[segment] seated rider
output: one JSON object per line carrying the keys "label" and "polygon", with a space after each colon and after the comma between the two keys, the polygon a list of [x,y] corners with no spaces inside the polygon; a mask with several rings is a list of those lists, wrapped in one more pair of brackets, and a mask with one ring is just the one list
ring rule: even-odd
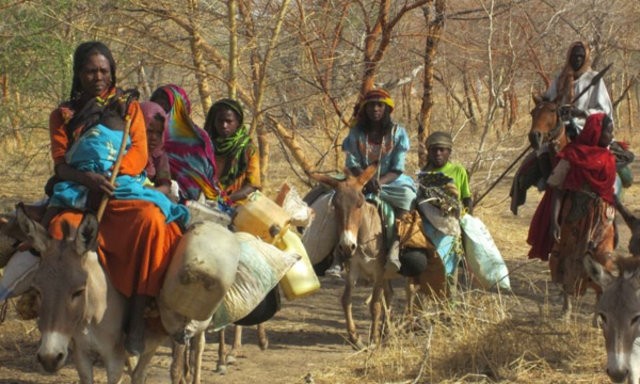
{"label": "seated rider", "polygon": [[[579,41],[572,43],[568,50],[566,64],[560,73],[552,82],[547,91],[543,94],[543,98],[550,101],[555,101],[561,108],[561,117],[565,122],[568,129],[567,133],[571,140],[578,135],[584,126],[587,116],[597,112],[602,112],[612,118],[612,103],[602,78],[591,86],[593,78],[598,74],[591,67],[589,45],[583,42]],[[587,88],[589,89],[576,100],[574,100],[579,94]]]}
{"label": "seated rider", "polygon": [[457,187],[458,198],[462,203],[467,212],[471,214],[473,211],[473,204],[472,197],[469,185],[469,179],[467,170],[460,164],[448,160],[452,152],[452,147],[453,143],[451,135],[446,132],[438,131],[432,133],[427,139],[426,143],[428,151],[428,159],[427,164],[423,167],[422,172],[439,172],[451,178],[453,183]]}
{"label": "seated rider", "polygon": [[219,181],[222,192],[226,194],[233,204],[241,204],[253,192],[260,189],[261,185],[260,176],[260,162],[258,150],[251,140],[247,126],[243,125],[244,121],[244,113],[242,107],[235,99],[221,99],[212,105],[208,112],[205,122],[204,129],[208,134],[214,149],[216,165],[217,165],[215,177]]}
{"label": "seated rider", "polygon": [[146,126],[149,159],[145,168],[147,176],[153,187],[163,193],[169,196],[171,191],[171,175],[168,156],[164,150],[164,132],[168,124],[167,114],[159,104],[149,101],[140,103]]}
{"label": "seated rider", "polygon": [[184,89],[172,84],[162,86],[155,90],[151,96],[151,100],[161,105],[168,115],[168,126],[165,132],[164,149],[168,156],[172,176],[178,183],[182,200],[199,200],[201,193],[206,199],[215,200],[220,194],[215,177],[216,165],[210,138],[206,132],[195,124],[191,118],[191,105],[188,97]]}
{"label": "seated rider", "polygon": [[[364,187],[364,193],[378,195],[380,199],[386,202],[392,206],[396,217],[400,217],[409,212],[416,197],[416,186],[412,178],[404,173],[406,156],[410,146],[409,138],[405,128],[391,119],[391,114],[394,108],[394,103],[389,93],[381,89],[375,89],[367,92],[364,96],[360,105],[356,123],[351,129],[342,146],[346,156],[346,166],[354,176],[360,175],[367,166],[377,163],[378,167],[377,173]],[[390,245],[388,257],[387,270],[398,271],[400,267],[399,256],[399,243],[397,239]],[[335,265],[329,273],[335,274]]]}

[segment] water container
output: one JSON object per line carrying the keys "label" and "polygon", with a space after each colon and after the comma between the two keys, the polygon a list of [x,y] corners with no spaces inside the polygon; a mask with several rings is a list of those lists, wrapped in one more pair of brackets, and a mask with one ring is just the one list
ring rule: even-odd
{"label": "water container", "polygon": [[188,200],[185,204],[188,209],[190,213],[190,220],[189,225],[199,222],[205,221],[209,221],[217,223],[222,225],[226,227],[232,222],[230,216],[219,210],[212,208],[206,204],[202,203],[192,200]]}
{"label": "water container", "polygon": [[301,259],[296,262],[289,270],[280,281],[280,285],[287,299],[290,300],[307,296],[317,291],[320,287],[320,283],[318,278],[315,273],[312,265],[305,248],[299,236],[291,230],[286,230],[281,239],[278,239],[274,245],[286,252],[293,252],[301,256]]}
{"label": "water container", "polygon": [[239,242],[235,235],[225,227],[216,223],[207,221],[194,224],[183,236],[174,253],[161,289],[159,297],[160,303],[170,309],[190,319],[202,321],[209,319],[214,313],[222,302],[227,291],[235,281],[241,247]]}
{"label": "water container", "polygon": [[233,219],[233,224],[236,230],[250,233],[255,235],[267,242],[273,243],[283,235],[290,226],[291,217],[285,210],[260,192],[256,191],[248,196],[244,205],[239,206]]}

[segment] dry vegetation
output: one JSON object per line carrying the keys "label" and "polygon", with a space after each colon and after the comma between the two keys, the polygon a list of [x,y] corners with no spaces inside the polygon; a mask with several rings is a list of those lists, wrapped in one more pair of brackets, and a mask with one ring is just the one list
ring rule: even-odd
{"label": "dry vegetation", "polygon": [[[518,1],[465,0],[389,1],[384,0],[280,1],[254,0],[218,1],[30,1],[10,0],[0,4],[0,164],[0,208],[6,212],[16,200],[37,200],[52,169],[48,157],[47,117],[50,110],[67,96],[71,81],[71,54],[79,41],[101,38],[113,48],[118,65],[118,79],[122,86],[140,88],[145,99],[156,86],[172,81],[185,87],[192,98],[194,120],[201,124],[207,107],[217,98],[235,94],[244,103],[262,152],[269,194],[286,179],[305,192],[307,188],[303,169],[340,170],[342,161],[339,146],[359,92],[373,84],[389,88],[397,103],[394,117],[408,127],[414,144],[407,171],[419,169],[419,142],[429,130],[448,130],[455,136],[454,158],[473,171],[472,188],[480,194],[526,146],[531,92],[538,92],[563,63],[567,46],[575,39],[592,43],[594,69],[615,63],[605,79],[615,104],[616,136],[640,148],[634,133],[640,108],[639,67],[640,10],[636,0]],[[344,333],[337,297],[340,288],[324,281],[325,290],[307,303],[288,303],[269,328],[283,335],[270,355],[250,353],[243,370],[216,381],[240,384],[261,376],[267,382],[305,382],[306,372],[317,383],[440,383],[471,382],[538,383],[608,383],[602,371],[604,354],[600,331],[591,327],[592,294],[586,296],[569,325],[558,320],[560,301],[558,289],[550,284],[546,264],[526,260],[526,230],[539,196],[533,191],[518,217],[508,211],[508,178],[482,202],[476,213],[490,229],[510,269],[513,292],[463,291],[449,303],[428,306],[410,333],[400,320],[392,325],[384,347],[371,352],[352,353],[340,336]],[[66,367],[62,379],[40,375],[32,358],[37,337],[33,322],[18,322],[10,312],[10,321],[0,326],[0,382],[43,382],[74,381],[74,373]],[[640,208],[639,187],[633,185],[624,198],[631,208]],[[628,234],[624,228],[619,253],[624,253]],[[366,312],[359,308],[359,326],[366,325]],[[153,369],[165,372],[166,356]],[[317,314],[307,307],[325,307],[332,309]],[[396,289],[397,309],[401,304],[402,289]],[[236,18],[229,18],[229,9],[235,9]],[[248,369],[249,360],[261,364]]]}

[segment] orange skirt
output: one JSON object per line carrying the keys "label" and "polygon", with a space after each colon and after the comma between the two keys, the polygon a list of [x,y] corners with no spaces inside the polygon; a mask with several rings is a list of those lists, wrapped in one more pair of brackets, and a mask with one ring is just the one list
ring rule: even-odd
{"label": "orange skirt", "polygon": [[[158,295],[172,255],[182,235],[179,225],[174,222],[167,224],[164,215],[153,203],[140,200],[112,200],[108,204],[103,217],[99,225],[98,252],[100,260],[115,288],[124,295],[128,297],[134,294],[150,295],[154,297]],[[55,239],[63,238],[62,222],[66,221],[74,227],[79,225],[83,216],[83,212],[68,210],[57,215],[49,224],[49,232]]]}

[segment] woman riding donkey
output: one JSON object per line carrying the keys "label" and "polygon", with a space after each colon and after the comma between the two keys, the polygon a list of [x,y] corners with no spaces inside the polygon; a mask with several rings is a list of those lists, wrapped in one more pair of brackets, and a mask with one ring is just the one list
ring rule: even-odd
{"label": "woman riding donkey", "polygon": [[570,296],[583,294],[588,286],[592,286],[597,292],[601,292],[600,288],[589,281],[583,266],[583,257],[590,253],[595,260],[606,268],[611,267],[613,262],[614,238],[614,185],[616,177],[615,157],[608,148],[613,136],[613,122],[605,113],[596,113],[589,116],[581,133],[558,154],[559,160],[547,182],[553,188],[552,223],[552,232],[555,242],[550,258],[550,267],[553,281],[562,285],[565,300],[563,309],[565,316],[569,316],[571,309]]}
{"label": "woman riding donkey", "polygon": [[[188,212],[185,207],[174,204],[161,192],[143,187],[148,157],[146,130],[142,112],[134,92],[116,88],[116,65],[110,50],[102,43],[93,41],[80,44],[74,53],[73,80],[70,99],[53,111],[50,117],[51,150],[57,181],[53,186],[49,205],[48,230],[52,237],[60,239],[68,225],[77,227],[86,212],[95,212],[102,195],[110,197],[99,227],[98,254],[101,262],[116,289],[130,300],[127,333],[125,348],[132,354],[138,355],[144,350],[144,311],[149,298],[158,296],[172,254],[182,235],[181,227],[188,219]],[[126,150],[119,170],[112,169],[127,125],[129,129]],[[111,173],[120,171],[114,186],[109,179]]]}
{"label": "woman riding donkey", "polygon": [[[409,138],[405,128],[392,120],[391,115],[395,105],[389,93],[381,89],[375,89],[367,92],[359,105],[356,123],[343,142],[342,147],[346,155],[346,167],[352,175],[357,177],[370,165],[377,163],[378,167],[377,172],[364,187],[364,192],[369,199],[377,196],[392,207],[396,218],[400,218],[410,211],[416,196],[416,186],[412,178],[405,173],[405,166],[406,156],[410,146]],[[394,239],[387,238],[389,248],[387,270],[391,272],[396,272],[400,271],[399,250],[399,243],[394,234],[388,236]],[[334,260],[334,264],[328,272],[332,274],[340,274],[340,260]]]}

